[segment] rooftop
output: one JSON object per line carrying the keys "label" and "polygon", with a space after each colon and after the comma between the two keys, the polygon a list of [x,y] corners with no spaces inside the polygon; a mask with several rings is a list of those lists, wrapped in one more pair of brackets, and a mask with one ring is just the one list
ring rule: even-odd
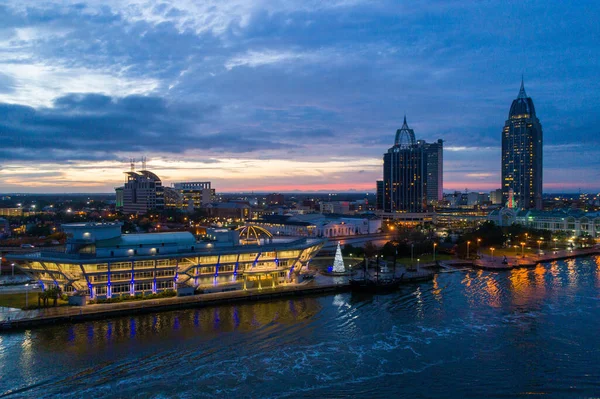
{"label": "rooftop", "polygon": [[149,255],[135,255],[120,257],[99,257],[89,254],[71,254],[63,252],[49,251],[44,251],[28,253],[16,253],[7,255],[7,259],[18,260],[27,260],[31,261],[42,260],[50,262],[57,262],[74,261],[85,264],[104,262],[117,262],[175,258],[175,257],[198,256],[251,253],[299,248],[303,249],[324,243],[328,240],[324,238],[302,238],[293,240],[285,239],[273,239],[273,242],[262,245],[234,245],[222,247],[215,246],[211,243],[198,242],[193,250],[186,249],[181,250],[176,253]]}

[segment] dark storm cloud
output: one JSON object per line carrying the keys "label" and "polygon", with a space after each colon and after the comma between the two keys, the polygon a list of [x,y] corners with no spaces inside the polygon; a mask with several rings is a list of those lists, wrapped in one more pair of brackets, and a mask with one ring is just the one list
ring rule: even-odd
{"label": "dark storm cloud", "polygon": [[[207,157],[218,157],[221,153],[290,159],[379,158],[391,146],[405,112],[418,139],[444,140],[447,147],[473,148],[444,154],[450,173],[496,173],[499,168],[500,134],[511,102],[518,93],[520,74],[524,73],[527,92],[532,96],[544,129],[545,144],[562,148],[560,153],[547,146],[547,165],[572,164],[582,149],[563,145],[574,143],[600,143],[597,133],[600,84],[598,80],[600,26],[595,19],[600,7],[594,2],[555,3],[539,0],[524,2],[491,1],[480,4],[458,1],[398,2],[394,1],[350,2],[329,7],[334,2],[270,2],[254,7],[250,1],[229,10],[227,1],[194,11],[169,1],[144,3],[143,13],[125,1],[106,4],[26,1],[0,6],[0,42],[9,37],[15,42],[3,52],[14,63],[38,63],[65,68],[81,68],[127,79],[151,79],[157,83],[147,96],[122,96],[97,94],[57,95],[51,107],[34,108],[0,103],[0,135],[6,144],[0,157],[18,160],[91,160],[114,159],[116,151],[177,154],[187,151],[213,152]],[[5,71],[0,71],[0,93],[18,93],[21,83]],[[13,39],[22,28],[40,29],[33,39]],[[591,169],[599,166],[589,149],[584,155]]]}
{"label": "dark storm cloud", "polygon": [[171,103],[162,98],[139,96],[116,98],[98,94],[73,94],[56,99],[54,107],[37,109],[20,105],[0,104],[0,132],[3,145],[2,155],[6,159],[52,160],[61,159],[84,159],[88,160],[115,159],[115,153],[139,152],[157,152],[181,154],[189,150],[223,150],[236,153],[280,148],[284,145],[271,140],[262,132],[251,132],[247,133],[210,131],[207,127],[208,120],[219,113],[219,107],[214,105]]}

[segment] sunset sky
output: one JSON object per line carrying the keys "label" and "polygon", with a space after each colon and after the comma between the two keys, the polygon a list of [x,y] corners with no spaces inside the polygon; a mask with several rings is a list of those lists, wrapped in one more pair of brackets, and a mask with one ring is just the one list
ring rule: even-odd
{"label": "sunset sky", "polygon": [[600,1],[408,1],[338,0],[320,1],[76,0],[7,0],[0,7],[0,192],[109,192],[122,183],[131,158],[148,157],[148,167],[168,184],[183,180],[212,181],[217,191],[367,191],[373,191],[382,174],[382,155],[390,147],[405,114],[418,139],[444,140],[444,190],[491,190],[500,187],[500,154],[501,132],[512,101],[517,95],[523,73],[527,94],[532,97],[544,131],[544,191],[600,191],[600,147]]}

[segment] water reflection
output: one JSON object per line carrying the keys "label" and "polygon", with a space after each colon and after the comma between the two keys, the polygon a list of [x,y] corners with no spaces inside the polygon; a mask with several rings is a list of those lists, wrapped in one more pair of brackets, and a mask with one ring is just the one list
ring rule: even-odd
{"label": "water reflection", "polygon": [[532,392],[560,397],[568,389],[573,389],[573,396],[593,397],[599,388],[600,370],[596,365],[600,344],[596,336],[600,328],[600,320],[597,316],[600,280],[600,261],[600,257],[572,262],[560,261],[525,269],[496,272],[482,270],[439,274],[430,282],[402,286],[397,292],[383,295],[345,293],[328,296],[297,298],[141,315],[73,325],[63,325],[0,336],[0,393],[23,388],[22,397],[66,396],[77,397],[95,397],[120,395],[124,397],[352,397],[421,397],[424,385],[431,397],[516,397]]}
{"label": "water reflection", "polygon": [[[249,332],[275,322],[282,324],[293,323],[309,318],[320,311],[321,307],[315,297],[290,300],[208,308],[134,316],[87,323],[33,330],[30,334],[35,334],[35,345],[48,351],[63,351],[67,347],[69,351],[76,353],[86,353],[92,346],[103,347],[112,342],[117,344],[126,340],[149,341],[168,339],[175,336],[187,337],[200,335],[209,338],[219,334],[236,331]],[[31,341],[27,341],[28,345],[32,345]]]}

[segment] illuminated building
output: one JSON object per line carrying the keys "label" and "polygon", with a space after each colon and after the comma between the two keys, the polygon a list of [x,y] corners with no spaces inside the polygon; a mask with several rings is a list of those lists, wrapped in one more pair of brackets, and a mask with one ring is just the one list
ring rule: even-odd
{"label": "illuminated building", "polygon": [[115,208],[119,210],[122,210],[123,206],[123,187],[118,187],[116,188],[115,189],[116,198],[115,203]]}
{"label": "illuminated building", "polygon": [[215,201],[215,195],[216,197],[215,189],[211,188],[211,182],[179,182],[173,184],[173,189],[180,195],[183,208],[199,208],[204,207],[210,203]]}
{"label": "illuminated building", "polygon": [[432,143],[427,143],[422,140],[416,141],[414,132],[407,124],[405,116],[403,126],[397,130],[394,145],[384,155],[383,181],[377,183],[377,204],[379,209],[385,212],[426,212],[428,204],[434,204],[442,200],[443,176],[443,144],[442,140]]}
{"label": "illuminated building", "polygon": [[19,217],[24,216],[23,208],[19,207],[17,208],[0,208],[0,216]]}
{"label": "illuminated building", "polygon": [[282,215],[266,215],[261,219],[252,222],[254,224],[264,228],[274,235],[293,236],[320,237],[332,237],[350,236],[376,233],[381,231],[382,220],[374,215],[366,216],[337,215],[333,214],[307,214],[294,216]]}
{"label": "illuminated building", "polygon": [[499,210],[492,211],[488,216],[488,220],[492,221],[500,226],[509,226],[513,224],[519,224],[530,228],[555,232],[563,232],[578,237],[584,235],[588,235],[595,238],[600,238],[600,212],[585,212],[575,209],[546,211],[534,210],[519,210],[506,207]]}
{"label": "illuminated building", "polygon": [[326,240],[317,238],[283,239],[257,239],[250,243],[240,241],[238,232],[225,229],[214,229],[207,231],[210,241],[197,241],[190,232],[135,234],[121,234],[121,223],[74,223],[61,226],[68,237],[65,252],[37,252],[25,254],[12,254],[7,257],[27,274],[39,282],[45,289],[54,285],[58,286],[71,297],[95,299],[141,295],[172,290],[180,294],[192,294],[196,288],[205,292],[271,287],[292,282],[324,244]]}
{"label": "illuminated building", "polygon": [[125,172],[127,176],[127,180],[123,187],[115,188],[116,192],[122,189],[123,208],[123,213],[128,214],[135,214],[142,215],[153,209],[160,209],[164,208],[164,190],[160,178],[152,172],[145,170],[138,172],[131,171]]}
{"label": "illuminated building", "polygon": [[507,203],[509,196],[509,192],[512,188],[517,206],[522,209],[542,209],[542,127],[537,117],[532,99],[527,96],[522,81],[518,96],[512,103],[502,134],[502,202]]}

